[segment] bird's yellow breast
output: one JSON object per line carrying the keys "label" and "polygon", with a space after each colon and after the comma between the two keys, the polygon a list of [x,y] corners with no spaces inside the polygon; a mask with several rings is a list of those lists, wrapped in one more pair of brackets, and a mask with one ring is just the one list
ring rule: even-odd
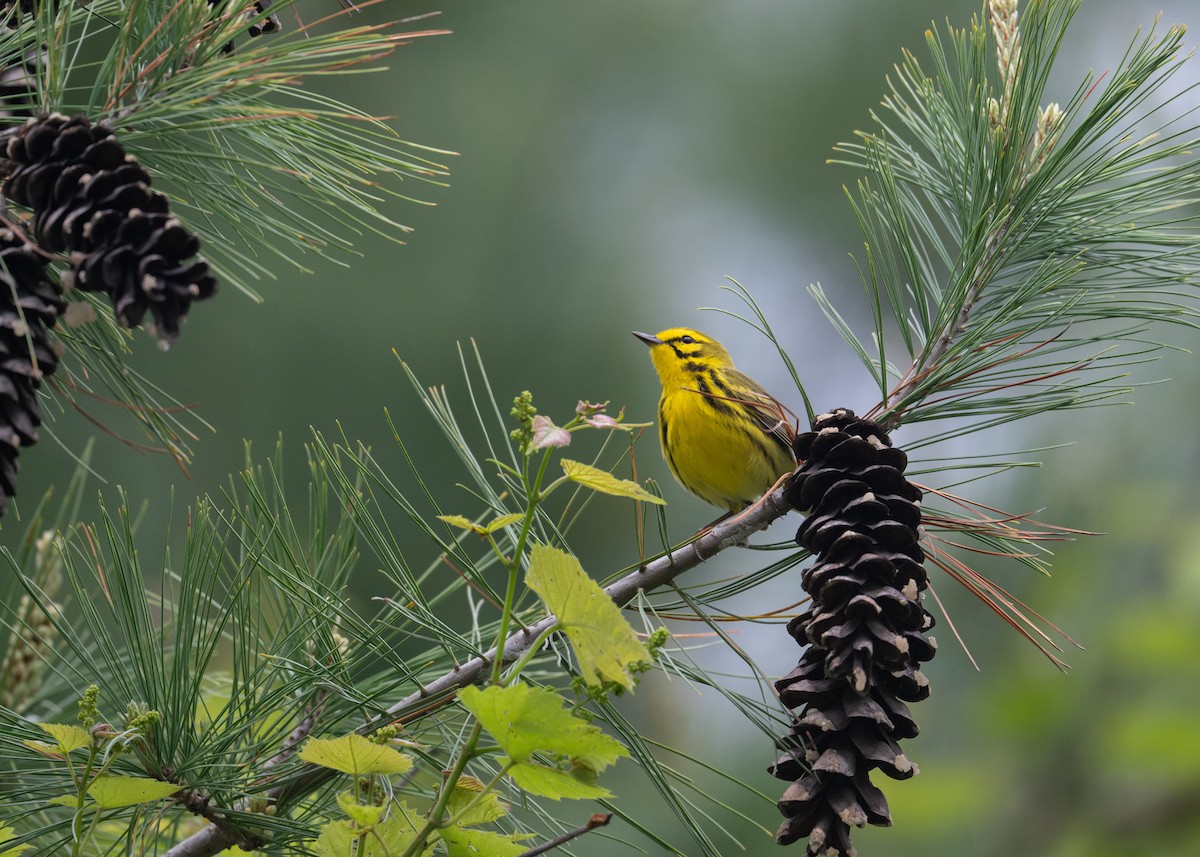
{"label": "bird's yellow breast", "polygon": [[777,409],[782,420],[783,409],[755,381],[735,369],[731,357],[719,342],[690,328],[672,328],[653,335],[634,333],[647,344],[662,387],[659,409],[659,431],[663,454],[673,475],[687,490],[709,503],[736,513],[760,497],[781,475],[792,470],[796,462],[788,439],[774,427]]}
{"label": "bird's yellow breast", "polygon": [[794,468],[794,461],[781,446],[753,432],[747,432],[741,423],[716,417],[700,393],[681,387],[664,391],[659,406],[660,440],[664,456],[673,475],[686,489],[707,502],[730,511],[739,511],[763,494],[779,477]]}

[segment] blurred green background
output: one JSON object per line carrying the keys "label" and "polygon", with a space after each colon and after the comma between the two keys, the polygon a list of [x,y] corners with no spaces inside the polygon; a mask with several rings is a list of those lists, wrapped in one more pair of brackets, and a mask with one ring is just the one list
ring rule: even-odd
{"label": "blurred green background", "polygon": [[[732,275],[756,296],[800,370],[817,408],[874,404],[870,381],[807,296],[806,285],[820,281],[862,331],[861,290],[849,256],[861,243],[841,187],[858,176],[826,162],[834,144],[864,126],[903,47],[922,53],[926,26],[967,23],[979,3],[660,0],[458,2],[413,26],[453,30],[397,50],[385,74],[335,79],[326,92],[387,116],[403,138],[452,151],[450,188],[409,184],[403,189],[435,207],[395,202],[390,215],[417,228],[403,248],[372,237],[345,267],[313,257],[316,274],[261,284],[262,305],[230,289],[193,309],[180,341],[166,354],[139,336],[135,366],[216,426],[197,442],[189,479],[168,458],[137,453],[71,411],[56,418],[52,431],[68,450],[98,434],[94,463],[108,497],[117,484],[148,509],[142,532],[152,550],[174,497],[177,532],[193,496],[214,491],[244,462],[244,439],[264,458],[282,433],[297,498],[310,426],[363,439],[400,466],[382,411],[388,407],[428,475],[451,497],[461,474],[404,380],[393,349],[429,384],[446,384],[452,398],[465,402],[455,343],[474,338],[503,397],[530,388],[541,411],[565,418],[578,399],[610,400],[635,420],[652,420],[658,389],[643,348],[628,332],[687,324],[723,339],[742,367],[796,407],[800,403],[774,350],[748,327],[700,306],[740,307],[717,286]],[[942,622],[940,657],[928,666],[934,696],[915,710],[924,734],[905,749],[923,773],[907,783],[885,782],[896,828],[856,834],[862,855],[1194,855],[1200,852],[1200,682],[1190,655],[1200,647],[1200,510],[1193,494],[1200,458],[1191,421],[1200,386],[1194,357],[1178,353],[1137,380],[1175,379],[1137,392],[1135,405],[1049,419],[955,447],[1076,445],[1044,454],[1047,466],[968,489],[980,501],[1106,535],[1058,545],[1051,580],[1005,564],[984,569],[1087,647],[1065,656],[1075,669],[1065,676],[947,579],[933,579],[982,670],[976,673]],[[628,703],[632,715],[653,738],[688,748],[764,793],[759,799],[705,774],[699,788],[773,831],[780,784],[764,773],[773,749],[713,695],[654,678]],[[1164,9],[1164,22],[1197,23],[1194,3],[1086,0],[1064,48],[1051,97],[1065,101],[1085,72],[1114,67],[1134,33]],[[597,502],[573,546],[597,577],[631,561],[636,549],[626,505]],[[639,474],[659,478],[671,505],[672,536],[682,539],[714,514],[671,482],[652,440],[640,446]],[[21,458],[20,488],[25,507],[71,471],[69,455],[47,435]],[[790,670],[799,652],[781,627],[730,629],[770,675]],[[717,809],[749,854],[780,854],[767,832]],[[768,611],[801,597],[795,575],[738,607]],[[376,22],[436,10],[435,6],[388,0],[360,16]],[[622,762],[613,786],[632,806],[647,786]],[[737,550],[713,559],[705,574],[727,576],[755,561]],[[14,540],[23,526],[15,515],[4,520],[2,538]],[[580,853],[619,853],[596,836]],[[1195,337],[1168,331],[1169,340],[1188,347]],[[129,425],[112,413],[104,421],[119,432]],[[799,521],[775,526],[778,539]],[[712,665],[733,666],[714,651]],[[660,831],[675,824],[661,811]]]}

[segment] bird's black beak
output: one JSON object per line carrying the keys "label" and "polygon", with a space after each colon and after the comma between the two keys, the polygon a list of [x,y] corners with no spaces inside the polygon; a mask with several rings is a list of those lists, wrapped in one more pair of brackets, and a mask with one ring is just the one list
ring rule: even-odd
{"label": "bird's black beak", "polygon": [[649,334],[635,331],[631,334],[646,344],[650,346],[663,344],[663,341],[656,336]]}

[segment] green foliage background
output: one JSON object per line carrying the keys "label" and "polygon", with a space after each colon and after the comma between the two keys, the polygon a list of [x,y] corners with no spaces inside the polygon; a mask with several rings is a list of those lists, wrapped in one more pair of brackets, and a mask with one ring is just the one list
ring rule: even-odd
{"label": "green foliage background", "polygon": [[[696,307],[734,304],[716,288],[730,274],[754,292],[793,357],[817,407],[873,405],[871,383],[804,291],[816,280],[845,307],[860,292],[850,259],[860,237],[840,188],[858,176],[823,162],[866,118],[901,47],[919,48],[930,20],[966,23],[978,4],[703,0],[477,3],[458,0],[427,24],[455,31],[399,50],[386,73],[350,79],[328,93],[395,119],[401,137],[452,151],[450,188],[408,187],[435,208],[395,203],[392,216],[417,228],[403,249],[368,236],[349,267],[311,258],[316,275],[261,284],[262,305],[232,290],[193,310],[180,342],[164,355],[142,336],[136,366],[218,428],[199,440],[188,480],[166,456],[144,456],[103,435],[93,462],[100,476],[147,503],[141,536],[155,549],[173,498],[177,518],[194,495],[215,491],[244,461],[243,437],[264,457],[281,431],[291,454],[291,484],[299,497],[309,425],[362,438],[402,469],[382,412],[386,406],[448,499],[461,476],[389,352],[394,348],[424,381],[461,390],[455,341],[476,338],[498,392],[533,391],[543,412],[566,415],[578,399],[611,400],[635,420],[651,420],[658,391],[643,348],[627,332],[690,324],[721,337],[746,370],[798,407],[774,350],[749,329]],[[1200,465],[1190,418],[1200,397],[1200,375],[1193,355],[1177,354],[1141,378],[1174,377],[1172,383],[1139,390],[1134,407],[1070,414],[962,442],[1011,446],[1079,442],[1043,455],[1048,465],[971,488],[973,498],[1107,536],[1059,545],[1053,579],[1039,580],[1017,565],[983,567],[1087,647],[1066,657],[1075,668],[1067,677],[947,581],[933,580],[983,670],[976,674],[942,622],[940,657],[928,667],[935,694],[916,711],[924,734],[905,749],[924,772],[911,782],[885,784],[897,828],[856,833],[862,855],[1191,855],[1200,850],[1200,691],[1189,656],[1200,644],[1200,512],[1193,488]],[[772,749],[719,701],[660,679],[647,681],[627,704],[651,738],[712,752],[704,761],[752,783],[772,800],[782,786],[765,773]],[[1058,65],[1061,101],[1087,70],[1114,67],[1135,30],[1164,8],[1164,21],[1200,24],[1192,4],[1088,0],[1073,26]],[[586,568],[599,575],[629,562],[637,551],[627,503],[600,501],[573,543]],[[663,481],[676,539],[711,519],[712,513],[672,484],[650,437],[639,447],[638,472]],[[72,463],[49,436],[21,457],[20,495],[27,509],[49,484],[64,484]],[[780,627],[734,626],[735,637],[773,676],[790,669],[798,652]],[[800,598],[798,577],[787,576],[740,605],[748,612],[772,610]],[[776,821],[771,805],[705,780],[705,788],[769,827]],[[66,447],[77,450],[97,428],[68,412],[51,426]],[[361,16],[381,21],[438,7],[390,0]],[[754,560],[727,551],[700,573],[723,577]],[[767,834],[733,823],[753,853],[778,853]],[[3,522],[0,537],[11,542],[24,528],[15,514]],[[628,801],[637,778],[620,776],[607,783]],[[98,407],[99,417],[119,431],[128,424]],[[363,568],[360,595],[373,594],[370,570]],[[1167,331],[1174,343],[1195,346],[1185,331]],[[586,853],[610,853],[597,836]],[[733,668],[715,653],[710,665]]]}

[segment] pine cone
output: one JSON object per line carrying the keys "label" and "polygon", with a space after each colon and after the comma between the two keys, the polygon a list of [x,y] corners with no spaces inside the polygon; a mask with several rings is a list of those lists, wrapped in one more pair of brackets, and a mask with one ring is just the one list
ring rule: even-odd
{"label": "pine cone", "polygon": [[158,336],[165,344],[175,340],[191,302],[215,295],[216,281],[203,258],[187,261],[199,251],[200,240],[170,215],[167,197],[151,189],[149,173],[126,152],[111,130],[80,117],[44,114],[29,121],[9,143],[4,192],[8,199],[33,208],[32,233],[45,250],[72,253],[71,283],[81,289],[108,293],[118,322],[129,328],[141,323],[147,311],[153,316]]}
{"label": "pine cone", "polygon": [[854,857],[849,826],[890,825],[890,813],[883,793],[870,782],[869,771],[877,769],[898,780],[912,776],[917,769],[900,750],[897,740],[916,736],[918,730],[905,703],[927,698],[930,688],[918,665],[934,656],[935,644],[925,634],[934,624],[919,595],[928,585],[918,538],[921,492],[902,476],[908,459],[876,424],[843,408],[815,419],[812,431],[799,435],[794,446],[801,465],[785,494],[792,506],[809,514],[797,533],[797,542],[812,552],[817,562],[802,573],[802,583],[812,599],[810,609],[790,622],[787,630],[805,650],[796,669],[776,682],[782,703],[800,712],[782,745],[786,752],[770,769],[775,776],[792,782],[778,803],[786,819],[776,835],[780,845],[808,837],[807,853],[824,857]]}
{"label": "pine cone", "polygon": [[[269,13],[263,18],[250,25],[247,32],[252,38],[260,35],[276,33],[281,30],[281,25],[277,16],[273,13]],[[254,5],[254,17],[261,15],[269,10],[274,0],[257,0]]]}
{"label": "pine cone", "polygon": [[36,540],[33,576],[47,600],[37,603],[25,594],[18,601],[3,659],[0,663],[0,705],[19,712],[27,708],[41,688],[46,671],[46,664],[52,654],[57,636],[56,621],[62,612],[60,606],[52,600],[62,584],[62,537],[47,530]]}
{"label": "pine cone", "polygon": [[[251,8],[243,0],[239,0],[245,8],[245,18],[252,21],[247,28],[248,35],[252,38],[281,31],[282,27],[278,16],[273,13],[268,14],[264,17],[259,18],[270,9],[273,4],[273,0],[256,0]],[[208,0],[210,7],[227,6],[232,0]],[[222,52],[228,54],[233,52],[236,44],[231,40],[222,47]]]}
{"label": "pine cone", "polygon": [[[16,29],[22,16],[35,16],[40,0],[0,0],[0,15],[6,16],[5,25],[10,29]],[[18,11],[14,14],[10,11],[16,6]]]}
{"label": "pine cone", "polygon": [[49,332],[66,306],[46,272],[46,260],[11,229],[0,227],[0,515],[4,511],[7,498],[16,495],[17,456],[21,447],[31,445],[37,441],[36,427],[42,423],[36,390],[42,379],[56,371],[59,355]]}

